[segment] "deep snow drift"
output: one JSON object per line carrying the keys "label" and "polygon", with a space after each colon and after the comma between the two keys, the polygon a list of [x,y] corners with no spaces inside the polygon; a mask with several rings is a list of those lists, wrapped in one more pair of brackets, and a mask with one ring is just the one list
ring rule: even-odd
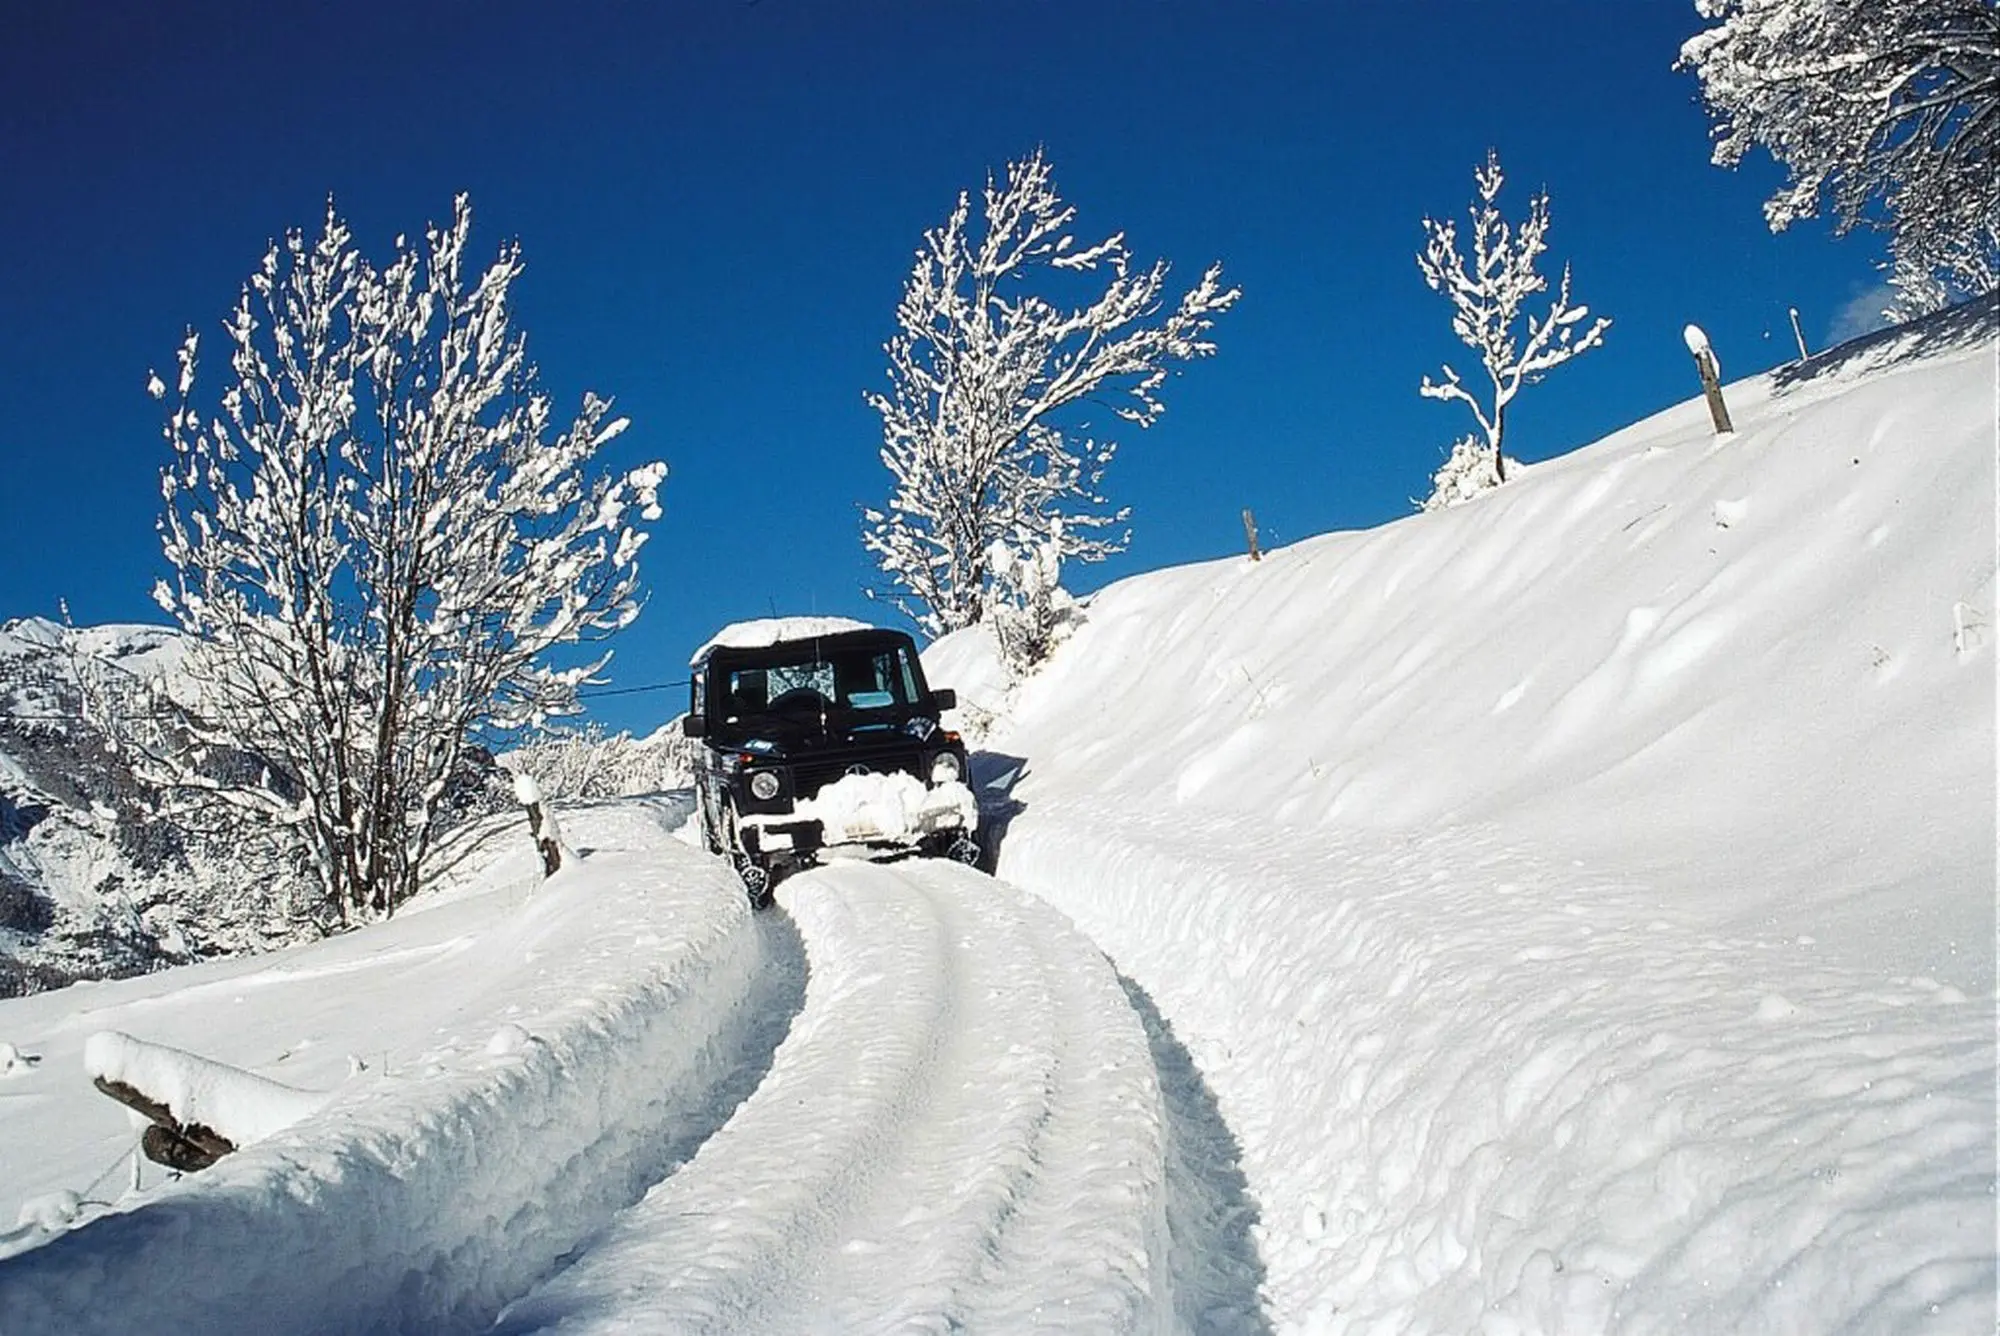
{"label": "deep snow drift", "polygon": [[1242,1143],[1275,1319],[1312,1331],[1803,1331],[1896,1329],[1936,1316],[1940,1330],[1991,1330],[1994,1298],[1994,304],[1728,387],[1737,432],[1716,440],[1696,398],[1460,507],[1268,554],[1143,575],[1101,591],[1050,666],[1008,695],[977,630],[932,648],[927,674],[998,715],[982,776],[1015,772],[998,871],[1069,911],[1174,1024]]}

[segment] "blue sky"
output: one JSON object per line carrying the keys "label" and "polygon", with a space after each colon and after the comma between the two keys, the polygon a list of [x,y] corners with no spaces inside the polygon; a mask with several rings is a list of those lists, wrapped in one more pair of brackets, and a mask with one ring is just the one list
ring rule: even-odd
{"label": "blue sky", "polygon": [[[1614,320],[1604,345],[1523,393],[1509,416],[1510,453],[1530,461],[1565,452],[1698,391],[1681,327],[1704,324],[1730,377],[1790,358],[1789,305],[1817,346],[1875,289],[1879,243],[1812,225],[1772,237],[1758,207],[1780,176],[1761,156],[1734,173],[1712,167],[1694,80],[1670,67],[1698,20],[1690,0],[1385,3],[692,3],[96,4],[15,7],[0,56],[0,616],[52,615],[65,597],[78,621],[153,620],[161,408],[142,392],[189,325],[213,335],[271,236],[318,222],[329,191],[372,256],[471,194],[478,256],[517,236],[528,258],[516,318],[560,403],[598,390],[634,420],[613,461],[667,460],[666,514],[645,554],[650,606],[616,645],[613,688],[678,680],[688,653],[720,623],[779,610],[894,619],[860,592],[874,576],[859,541],[859,508],[889,490],[864,389],[881,385],[894,308],[919,237],[989,171],[1043,144],[1085,234],[1124,230],[1139,258],[1168,257],[1185,283],[1216,259],[1245,296],[1217,325],[1218,354],[1171,380],[1160,425],[1126,435],[1105,485],[1134,512],[1128,553],[1066,574],[1080,592],[1132,572],[1241,550],[1240,509],[1253,507],[1269,544],[1398,519],[1470,416],[1416,394],[1441,360],[1476,371],[1414,264],[1424,214],[1462,216],[1486,148],[1500,151],[1510,217],[1543,185],[1552,193],[1552,261],[1573,263],[1576,297]],[[592,711],[612,727],[650,728],[680,707],[671,691],[598,697]]]}

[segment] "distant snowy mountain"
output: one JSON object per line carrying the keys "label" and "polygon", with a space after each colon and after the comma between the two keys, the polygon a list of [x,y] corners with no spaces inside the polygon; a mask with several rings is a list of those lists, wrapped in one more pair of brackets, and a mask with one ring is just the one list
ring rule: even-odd
{"label": "distant snowy mountain", "polygon": [[272,908],[275,901],[234,884],[226,850],[204,849],[150,818],[146,794],[100,730],[86,718],[80,682],[87,674],[115,689],[159,677],[170,684],[185,647],[177,631],[143,624],[72,628],[40,617],[0,623],[0,997],[36,992],[81,979],[121,977],[219,952],[268,948],[309,934]]}

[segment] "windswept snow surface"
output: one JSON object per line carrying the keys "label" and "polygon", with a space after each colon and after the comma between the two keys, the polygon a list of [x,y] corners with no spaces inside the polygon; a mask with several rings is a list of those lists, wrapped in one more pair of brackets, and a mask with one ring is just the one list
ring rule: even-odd
{"label": "windswept snow surface", "polygon": [[1737,432],[1718,441],[1697,398],[1460,507],[1268,554],[1139,576],[1101,591],[1052,663],[1009,696],[995,690],[990,646],[976,630],[932,647],[926,675],[1000,717],[977,763],[1000,841],[999,872],[1070,913],[1172,1024],[1241,1146],[1274,1325],[1293,1332],[1791,1332],[1995,1329],[1994,607],[1995,324],[1993,303],[1727,388]]}

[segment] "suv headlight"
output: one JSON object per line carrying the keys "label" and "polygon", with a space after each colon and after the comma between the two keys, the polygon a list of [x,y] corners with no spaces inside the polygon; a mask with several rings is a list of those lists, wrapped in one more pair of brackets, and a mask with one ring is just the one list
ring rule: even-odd
{"label": "suv headlight", "polygon": [[933,763],[930,775],[930,782],[934,785],[963,780],[963,771],[956,753],[946,752],[938,754]]}
{"label": "suv headlight", "polygon": [[779,775],[771,771],[760,771],[752,775],[749,782],[749,788],[753,797],[759,800],[769,800],[776,797],[780,789]]}

